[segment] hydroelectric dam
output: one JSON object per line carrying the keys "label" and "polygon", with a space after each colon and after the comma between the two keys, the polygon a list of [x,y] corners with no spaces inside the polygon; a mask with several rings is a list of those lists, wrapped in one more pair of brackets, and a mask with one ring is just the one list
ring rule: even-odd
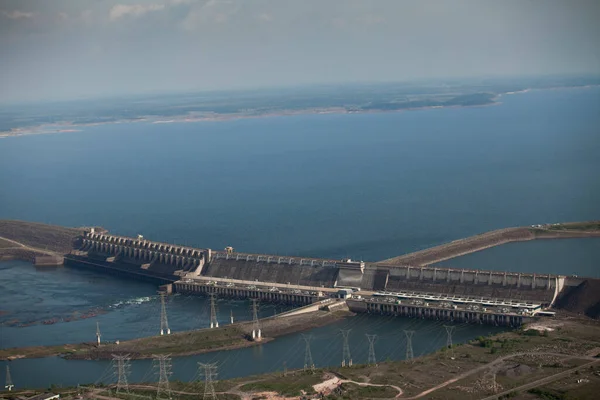
{"label": "hydroelectric dam", "polygon": [[221,297],[238,298],[299,305],[307,305],[329,299],[338,299],[336,304],[344,303],[351,311],[418,318],[512,326],[518,326],[536,317],[554,315],[549,310],[566,287],[578,284],[560,275],[458,269],[408,265],[390,265],[346,259],[341,260],[245,253],[240,253],[229,247],[221,251],[195,248],[151,241],[140,235],[136,238],[113,235],[88,229],[75,241],[73,250],[63,258],[65,265],[77,268],[88,268],[158,283],[168,292],[204,295],[213,293]]}

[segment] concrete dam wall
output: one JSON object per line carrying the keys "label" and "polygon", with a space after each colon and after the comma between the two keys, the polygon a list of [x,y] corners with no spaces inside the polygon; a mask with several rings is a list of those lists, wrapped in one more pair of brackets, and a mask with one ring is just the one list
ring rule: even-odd
{"label": "concrete dam wall", "polygon": [[339,270],[335,261],[318,259],[285,257],[248,254],[213,252],[211,261],[201,274],[208,277],[236,279],[240,280],[266,282],[319,287],[334,287],[336,282]]}
{"label": "concrete dam wall", "polygon": [[464,270],[432,267],[389,265],[343,260],[291,257],[257,254],[238,253],[233,251],[212,251],[208,249],[198,249],[145,240],[143,237],[133,238],[90,232],[83,235],[78,249],[69,256],[72,262],[79,261],[114,271],[118,270],[145,277],[158,277],[173,281],[197,277],[221,279],[231,279],[239,281],[332,288],[349,287],[371,292],[402,292],[433,293],[472,298],[505,299],[551,304],[562,289],[563,278],[554,275],[475,270]]}
{"label": "concrete dam wall", "polygon": [[[555,275],[543,274],[515,273],[498,271],[464,270],[429,267],[396,266],[384,268],[380,265],[366,268],[362,284],[366,289],[381,290],[382,283],[378,283],[375,277],[379,276],[379,282],[385,279],[385,291],[412,291],[437,293],[472,297],[499,298],[533,301],[550,304],[556,296],[559,277]],[[374,271],[369,273],[370,269]]]}
{"label": "concrete dam wall", "polygon": [[149,277],[154,276],[174,281],[187,274],[199,275],[210,257],[210,250],[192,248],[145,240],[143,237],[133,238],[91,232],[83,235],[78,248],[69,256],[71,263],[81,261],[98,264],[99,267],[104,266],[114,271],[119,270],[132,274]]}

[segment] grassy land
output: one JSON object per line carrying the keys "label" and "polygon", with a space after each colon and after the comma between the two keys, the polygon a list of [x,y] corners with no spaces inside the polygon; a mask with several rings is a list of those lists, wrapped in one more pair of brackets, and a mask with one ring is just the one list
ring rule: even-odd
{"label": "grassy land", "polygon": [[581,237],[598,237],[600,234],[600,221],[587,221],[583,222],[577,222],[541,225],[541,227],[530,228],[530,230],[535,236],[540,238]]}
{"label": "grassy land", "polygon": [[600,370],[597,368],[590,368],[582,371],[569,377],[538,388],[531,389],[524,394],[524,399],[565,400],[592,399],[598,397],[598,388],[600,388]]}
{"label": "grassy land", "polygon": [[8,248],[12,248],[17,246],[17,245],[11,242],[5,240],[1,238],[0,239],[0,249]]}
{"label": "grassy land", "polygon": [[[317,369],[314,374],[301,371],[293,371],[284,376],[280,373],[215,382],[216,392],[228,392],[231,399],[241,392],[249,394],[268,391],[290,396],[313,392],[312,386],[333,376],[356,382],[399,386],[404,392],[401,398],[409,398],[444,383],[448,384],[422,397],[426,399],[473,400],[493,395],[493,376],[499,391],[510,391],[524,384],[587,364],[600,355],[600,322],[587,319],[578,319],[563,316],[559,319],[547,322],[546,327],[554,330],[545,332],[526,330],[507,332],[488,337],[480,337],[466,344],[456,346],[416,359],[412,362],[396,361],[380,362],[377,366],[357,365],[352,367]],[[552,400],[595,399],[600,382],[600,362],[563,378],[510,396],[519,399],[548,399]],[[392,398],[398,392],[390,387],[359,386],[352,383],[344,383],[330,393],[324,393],[326,399],[338,399]],[[203,393],[204,387],[201,382],[188,383],[173,381],[171,387],[177,392],[173,399],[191,399],[194,393]],[[149,395],[154,392],[151,388],[143,387],[135,390],[138,394]]]}
{"label": "grassy land", "polygon": [[387,386],[380,387],[366,386],[361,386],[351,383],[343,383],[336,392],[324,397],[329,400],[342,400],[365,399],[379,399],[377,398],[387,399],[394,398],[398,393],[398,391],[391,387]]}
{"label": "grassy land", "polygon": [[9,348],[0,349],[0,360],[23,358],[39,358],[54,355],[58,355],[75,353],[79,351],[86,351],[93,347],[93,344],[84,343],[73,345],[69,344],[54,346],[36,346],[19,348],[17,352],[15,349]]}
{"label": "grassy land", "polygon": [[600,221],[588,221],[584,222],[563,223],[555,225],[551,225],[546,229],[557,231],[600,231]]}
{"label": "grassy land", "polygon": [[113,354],[128,353],[134,358],[149,358],[154,354],[168,354],[177,355],[194,354],[217,350],[242,347],[255,344],[247,338],[239,324],[215,329],[207,329],[177,333],[169,335],[149,337],[127,341],[119,344],[111,343],[101,344],[99,348],[94,344],[85,343],[54,346],[46,346],[15,348],[0,349],[0,360],[15,358],[34,358],[63,355],[67,358],[78,359],[111,359]]}
{"label": "grassy land", "polygon": [[312,386],[322,381],[321,373],[314,373],[301,371],[297,373],[284,376],[274,376],[269,379],[264,380],[247,384],[240,387],[240,390],[246,392],[276,392],[282,395],[289,396],[301,396],[303,393],[308,394],[315,393]]}
{"label": "grassy land", "polygon": [[23,221],[5,220],[0,220],[0,236],[9,239],[14,240],[25,245],[43,250],[44,249],[60,253],[65,253],[72,249],[73,240],[82,233],[81,229],[63,227]]}

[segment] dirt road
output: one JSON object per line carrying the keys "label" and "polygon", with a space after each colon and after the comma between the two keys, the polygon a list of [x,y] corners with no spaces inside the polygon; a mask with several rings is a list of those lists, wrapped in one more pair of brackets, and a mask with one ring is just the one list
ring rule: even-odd
{"label": "dirt road", "polygon": [[[422,398],[433,392],[472,375],[485,370],[504,361],[516,357],[531,354],[527,352],[520,352],[501,357],[489,363],[463,373],[434,387],[424,391],[415,396],[406,398],[407,399],[417,399]],[[537,355],[547,355],[568,358],[574,358],[588,360],[592,360],[592,364],[600,361],[600,360],[587,356],[579,356],[567,354],[547,352],[535,353]],[[510,390],[515,391],[516,389]]]}
{"label": "dirt road", "polygon": [[507,395],[510,393],[516,393],[531,389],[554,381],[568,376],[573,373],[577,371],[591,366],[600,362],[600,358],[590,362],[556,374],[546,377],[537,380],[515,388],[507,390],[503,392],[492,395],[481,400],[495,400],[502,396]]}

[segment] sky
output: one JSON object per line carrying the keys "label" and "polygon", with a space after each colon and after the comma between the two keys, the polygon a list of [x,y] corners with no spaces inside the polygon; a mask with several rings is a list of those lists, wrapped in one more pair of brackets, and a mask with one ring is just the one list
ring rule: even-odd
{"label": "sky", "polygon": [[418,79],[518,75],[600,73],[600,1],[594,0],[502,0],[438,0],[55,0],[0,0],[0,102],[68,99],[151,93],[291,86],[328,83],[406,81]]}

